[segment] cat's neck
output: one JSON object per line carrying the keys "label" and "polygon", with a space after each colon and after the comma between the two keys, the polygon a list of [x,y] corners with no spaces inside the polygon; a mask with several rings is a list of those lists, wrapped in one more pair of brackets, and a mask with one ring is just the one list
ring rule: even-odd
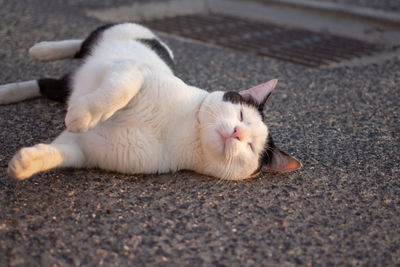
{"label": "cat's neck", "polygon": [[171,159],[176,159],[171,161],[171,170],[188,169],[193,169],[191,170],[201,169],[204,163],[204,158],[201,144],[200,133],[200,124],[198,118],[198,114],[202,103],[209,93],[207,91],[193,87],[189,87],[191,92],[188,96],[187,101],[182,109],[186,111],[180,115],[170,127],[170,131],[175,131],[174,137],[170,145],[171,146],[168,150],[171,154],[167,156]]}

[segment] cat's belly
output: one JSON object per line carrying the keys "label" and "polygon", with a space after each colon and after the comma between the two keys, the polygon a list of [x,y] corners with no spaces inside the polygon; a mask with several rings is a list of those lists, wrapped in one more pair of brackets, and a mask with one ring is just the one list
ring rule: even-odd
{"label": "cat's belly", "polygon": [[120,127],[100,126],[81,136],[82,141],[81,145],[84,151],[87,161],[89,167],[98,167],[103,169],[132,174],[137,173],[152,173],[169,171],[168,164],[163,161],[162,152],[162,146],[157,137],[151,129],[144,127]]}

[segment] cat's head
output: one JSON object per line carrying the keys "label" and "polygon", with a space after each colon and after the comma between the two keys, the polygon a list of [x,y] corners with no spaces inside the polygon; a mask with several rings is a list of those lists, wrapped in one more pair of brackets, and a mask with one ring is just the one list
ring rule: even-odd
{"label": "cat's head", "polygon": [[269,172],[284,172],[296,170],[301,167],[301,163],[297,160],[279,149],[275,146],[268,128],[263,121],[263,110],[266,102],[277,83],[276,79],[249,89],[237,92],[224,92],[218,91],[211,93],[206,97],[201,106],[199,111],[200,133],[205,165],[203,172],[223,179],[234,180],[249,178],[260,171]]}

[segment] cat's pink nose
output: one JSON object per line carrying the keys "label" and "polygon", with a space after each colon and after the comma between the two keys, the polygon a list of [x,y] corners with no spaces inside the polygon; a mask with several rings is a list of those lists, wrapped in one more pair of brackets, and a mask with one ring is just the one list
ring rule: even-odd
{"label": "cat's pink nose", "polygon": [[231,138],[235,138],[240,141],[243,141],[247,139],[249,134],[249,132],[245,129],[241,127],[237,126],[234,129],[233,134],[232,132]]}

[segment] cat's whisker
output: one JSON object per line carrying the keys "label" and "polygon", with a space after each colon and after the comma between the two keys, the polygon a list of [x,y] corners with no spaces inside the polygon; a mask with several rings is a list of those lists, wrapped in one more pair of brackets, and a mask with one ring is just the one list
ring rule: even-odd
{"label": "cat's whisker", "polygon": [[231,166],[233,159],[232,153],[229,153],[227,158],[225,160],[225,168],[221,179],[224,181],[227,181],[229,183],[231,175]]}
{"label": "cat's whisker", "polygon": [[204,123],[201,125],[198,126],[201,128],[207,128],[208,127],[217,126],[217,124],[213,122],[207,122],[209,123]]}
{"label": "cat's whisker", "polygon": [[215,114],[217,113],[210,110],[207,109],[206,112],[213,120],[216,120],[218,116],[219,115]]}
{"label": "cat's whisker", "polygon": [[215,128],[217,127],[214,125],[210,125],[208,126],[200,127],[199,130],[205,130],[203,129],[208,130]]}
{"label": "cat's whisker", "polygon": [[204,106],[208,108],[204,110],[210,115],[213,116],[214,120],[217,116],[217,113],[220,113],[221,111],[220,107],[216,106],[212,106],[206,103],[203,103]]}
{"label": "cat's whisker", "polygon": [[229,180],[228,172],[229,170],[229,164],[226,163],[230,160],[228,159],[226,159],[225,162],[225,168],[223,170],[222,174],[220,176],[219,180],[217,184],[220,185],[225,184],[225,182]]}
{"label": "cat's whisker", "polygon": [[223,179],[224,181],[223,177],[219,177],[217,182],[216,185],[220,185],[218,186],[222,185]]}

